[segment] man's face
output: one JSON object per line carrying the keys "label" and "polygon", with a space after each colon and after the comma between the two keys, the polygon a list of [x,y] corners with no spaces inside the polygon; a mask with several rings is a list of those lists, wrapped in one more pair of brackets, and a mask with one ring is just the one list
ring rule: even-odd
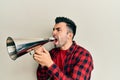
{"label": "man's face", "polygon": [[68,42],[68,26],[67,28],[66,23],[62,22],[55,24],[53,30],[52,34],[55,39],[54,43],[56,47],[61,47],[65,46]]}

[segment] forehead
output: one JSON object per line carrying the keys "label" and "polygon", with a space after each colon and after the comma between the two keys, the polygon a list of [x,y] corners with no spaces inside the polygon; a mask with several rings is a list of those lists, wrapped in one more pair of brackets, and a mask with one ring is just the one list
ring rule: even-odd
{"label": "forehead", "polygon": [[54,28],[59,28],[63,29],[67,28],[67,24],[65,22],[61,22],[56,24],[55,23]]}

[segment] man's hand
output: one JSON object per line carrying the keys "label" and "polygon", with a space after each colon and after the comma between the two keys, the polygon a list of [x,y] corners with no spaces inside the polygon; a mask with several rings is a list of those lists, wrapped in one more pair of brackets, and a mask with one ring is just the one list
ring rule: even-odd
{"label": "man's hand", "polygon": [[49,53],[45,48],[41,46],[38,46],[34,48],[34,52],[35,52],[33,55],[34,60],[35,60],[42,66],[50,67],[54,62],[53,62]]}

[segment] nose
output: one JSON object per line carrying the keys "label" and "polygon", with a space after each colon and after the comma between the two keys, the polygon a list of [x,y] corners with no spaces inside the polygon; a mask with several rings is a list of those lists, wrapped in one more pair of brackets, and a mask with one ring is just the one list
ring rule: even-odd
{"label": "nose", "polygon": [[58,31],[54,30],[52,32],[53,37],[56,36],[57,32]]}

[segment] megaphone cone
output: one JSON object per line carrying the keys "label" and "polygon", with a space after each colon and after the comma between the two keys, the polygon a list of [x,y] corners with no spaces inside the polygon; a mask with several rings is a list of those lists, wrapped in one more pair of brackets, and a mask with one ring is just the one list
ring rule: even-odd
{"label": "megaphone cone", "polygon": [[16,45],[13,39],[11,38],[13,37],[8,37],[6,41],[6,44],[8,52],[9,55],[12,60],[15,60],[19,57],[29,52],[27,50],[36,46],[40,45],[44,45],[45,43],[54,41],[54,38],[53,37],[47,38],[41,40],[37,40],[33,42],[30,42],[22,44]]}

